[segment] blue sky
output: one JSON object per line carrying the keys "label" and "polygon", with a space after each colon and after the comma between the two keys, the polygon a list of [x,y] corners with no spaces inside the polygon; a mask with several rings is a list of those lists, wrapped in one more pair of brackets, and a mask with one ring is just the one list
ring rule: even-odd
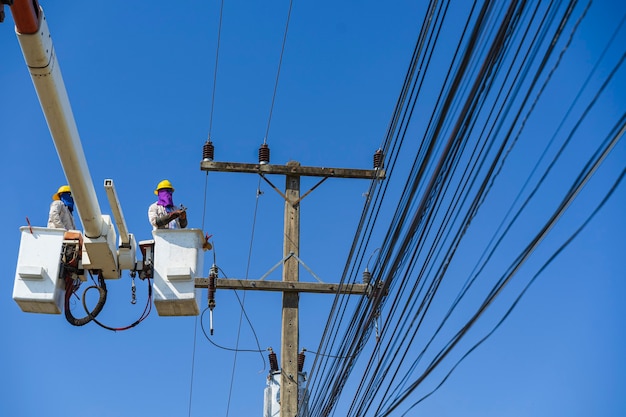
{"label": "blue sky", "polygon": [[[175,185],[174,202],[187,206],[190,225],[213,235],[216,261],[224,276],[259,278],[282,258],[283,200],[255,175],[201,172],[201,150],[210,128],[217,161],[257,163],[257,151],[266,133],[289,2],[224,2],[217,83],[213,85],[220,2],[190,1],[178,8],[170,2],[76,3],[42,1],[103,214],[110,212],[102,184],[106,178],[114,179],[129,229],[140,240],[152,238],[146,210],[154,200],[153,188],[166,177]],[[5,272],[0,310],[7,323],[0,354],[4,387],[0,393],[3,415],[124,416],[245,416],[261,414],[267,368],[258,354],[229,352],[214,347],[202,334],[199,317],[159,317],[154,309],[148,319],[131,330],[114,333],[92,324],[77,329],[60,316],[23,313],[11,298],[21,225],[45,225],[51,194],[66,181],[8,16],[0,28],[0,136],[4,145],[2,172],[5,183],[5,237],[1,254]],[[460,364],[443,386],[408,415],[473,416],[616,416],[626,415],[626,342],[624,325],[625,184],[621,184],[594,220],[539,277],[498,332]],[[302,165],[370,169],[373,152],[381,145],[404,79],[426,7],[418,2],[324,2],[294,3],[267,143],[275,165],[297,159]],[[539,152],[568,105],[626,12],[621,1],[594,2],[548,95],[529,124],[528,148],[511,160],[508,179],[496,189],[501,200],[509,199]],[[339,281],[370,186],[365,180],[330,179],[303,200],[300,258],[325,282]],[[241,320],[239,300],[243,300],[261,348],[280,348],[280,298],[279,294],[219,291],[214,315],[215,343],[234,347],[239,332],[241,349],[257,349],[256,339],[247,322]],[[621,141],[542,246],[495,308],[502,311],[552,252],[587,216],[626,164],[626,145]],[[570,154],[571,167],[558,170],[564,184],[626,108],[626,72],[622,66],[596,109],[595,124],[585,125],[582,139]],[[99,320],[113,327],[127,326],[139,317],[146,299],[146,283],[137,280],[138,303],[131,306],[130,279],[126,273],[122,279],[108,282],[109,298]],[[300,347],[316,351],[332,302],[332,296],[302,294]],[[531,230],[563,190],[557,177],[527,222]],[[589,95],[624,51],[626,31],[623,27]],[[402,177],[420,139],[414,126],[395,176]],[[477,233],[462,258],[473,265],[488,236]],[[403,184],[400,180],[390,184],[390,200],[380,217],[390,219]],[[468,10],[453,1],[448,12],[451,19],[461,19]],[[491,226],[488,210],[476,223],[486,230]],[[316,184],[313,179],[302,179],[303,191]],[[272,182],[282,189],[285,180],[272,176]],[[205,275],[212,261],[212,253],[205,258]],[[424,91],[425,98],[436,94],[434,87]],[[302,270],[301,280],[313,280]],[[516,254],[516,241],[507,246]],[[374,237],[383,239],[384,227]],[[269,278],[281,279],[277,270]],[[372,250],[384,243],[373,241]]]}

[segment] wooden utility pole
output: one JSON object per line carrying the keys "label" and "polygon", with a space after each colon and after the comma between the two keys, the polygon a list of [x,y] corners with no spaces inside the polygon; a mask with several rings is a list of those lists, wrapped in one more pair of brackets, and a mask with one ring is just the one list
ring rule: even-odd
{"label": "wooden utility pole", "polygon": [[[283,269],[281,282],[258,280],[228,279],[217,279],[217,288],[251,290],[278,291],[282,292],[281,372],[280,393],[280,417],[296,417],[298,413],[298,366],[297,362],[299,343],[299,292],[309,292],[335,294],[340,293],[367,294],[369,286],[365,284],[352,284],[344,285],[320,283],[299,283],[300,201],[327,179],[332,177],[341,178],[382,179],[386,173],[381,169],[366,170],[352,169],[303,167],[297,162],[293,161],[283,165],[232,163],[201,161],[201,170],[210,171],[249,173],[259,174],[276,191],[285,199],[284,220]],[[320,181],[304,195],[300,195],[300,176],[322,177]],[[276,174],[285,175],[286,179],[284,194],[266,178],[265,174]],[[199,288],[208,288],[208,278],[197,278],[195,286]]]}
{"label": "wooden utility pole", "polygon": [[[280,389],[281,411],[279,416],[297,416],[298,404],[298,377],[297,356],[299,344],[299,292],[283,292],[282,301],[281,363],[282,375]],[[297,259],[293,256],[287,257],[291,254],[299,257],[300,219],[300,177],[293,175],[286,175],[284,223],[284,235],[283,254],[286,259],[283,266],[282,282],[299,282],[299,265]]]}

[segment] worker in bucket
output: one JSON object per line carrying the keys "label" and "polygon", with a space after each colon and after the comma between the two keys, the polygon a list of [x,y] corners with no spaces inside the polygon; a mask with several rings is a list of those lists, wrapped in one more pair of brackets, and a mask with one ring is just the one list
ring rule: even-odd
{"label": "worker in bucket", "polygon": [[188,222],[185,209],[182,205],[180,208],[174,206],[173,197],[174,188],[169,180],[162,180],[157,186],[154,192],[158,197],[157,201],[150,205],[148,212],[148,217],[153,229],[175,229],[187,227]]}
{"label": "worker in bucket", "polygon": [[72,197],[70,188],[67,184],[59,187],[56,193],[52,196],[52,202],[50,206],[47,228],[56,228],[68,230],[75,230],[76,228],[73,216],[74,206],[74,201]]}

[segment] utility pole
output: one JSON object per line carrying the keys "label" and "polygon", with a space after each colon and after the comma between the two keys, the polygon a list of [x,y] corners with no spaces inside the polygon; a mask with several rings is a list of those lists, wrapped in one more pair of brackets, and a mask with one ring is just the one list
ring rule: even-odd
{"label": "utility pole", "polygon": [[[283,292],[282,299],[281,363],[282,372],[280,389],[281,409],[280,416],[297,416],[298,406],[298,379],[297,356],[299,345],[299,292]],[[284,238],[283,251],[284,259],[292,253],[299,258],[300,218],[300,176],[286,174],[284,224]],[[299,265],[296,258],[290,256],[283,264],[282,282],[299,282]]]}
{"label": "utility pole", "polygon": [[[265,163],[256,164],[215,162],[206,159],[201,162],[201,170],[206,171],[252,173],[260,175],[285,201],[284,218],[283,268],[281,282],[260,280],[230,279],[218,279],[216,285],[217,289],[229,289],[275,291],[282,291],[281,371],[280,394],[280,417],[296,417],[298,413],[298,369],[299,327],[299,292],[325,293],[330,294],[344,293],[365,295],[369,292],[367,284],[347,284],[305,283],[299,281],[300,211],[300,202],[310,193],[328,178],[384,179],[385,173],[383,169],[377,168],[370,170],[334,168],[305,167],[293,160],[284,165],[269,165],[269,150],[268,159]],[[300,178],[303,176],[322,177],[320,181],[301,197],[300,191]],[[284,175],[286,180],[284,193],[271,183],[265,175]],[[208,278],[197,278],[195,288],[208,288]],[[375,155],[374,161],[381,162],[382,155],[379,150]]]}

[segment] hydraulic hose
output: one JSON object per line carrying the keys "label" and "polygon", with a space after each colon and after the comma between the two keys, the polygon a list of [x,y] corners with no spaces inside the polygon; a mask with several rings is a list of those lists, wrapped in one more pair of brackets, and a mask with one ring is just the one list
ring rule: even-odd
{"label": "hydraulic hose", "polygon": [[[75,326],[82,326],[88,323],[97,317],[97,316],[102,310],[106,302],[107,296],[107,292],[105,280],[102,276],[102,274],[98,274],[98,285],[94,285],[85,289],[82,300],[83,306],[88,315],[82,318],[75,318],[70,309],[70,299],[73,293],[75,292],[73,286],[74,286],[72,278],[66,278],[65,311],[65,317],[69,323]],[[86,303],[85,294],[92,288],[98,289],[99,293],[99,299],[96,305],[92,311],[87,308]]]}

